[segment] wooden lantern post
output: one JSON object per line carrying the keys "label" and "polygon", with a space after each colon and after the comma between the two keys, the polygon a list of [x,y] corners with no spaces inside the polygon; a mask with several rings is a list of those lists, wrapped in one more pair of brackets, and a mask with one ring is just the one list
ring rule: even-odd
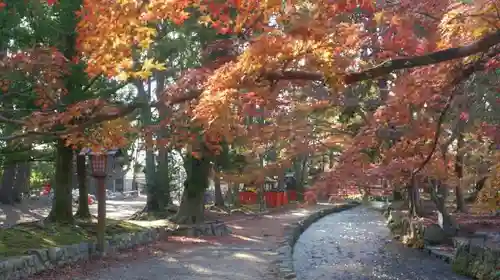
{"label": "wooden lantern post", "polygon": [[96,179],[98,184],[97,189],[98,213],[97,238],[97,249],[100,253],[105,254],[105,240],[106,218],[106,192],[105,181],[107,174],[107,154],[105,153],[103,154],[91,154],[92,176]]}

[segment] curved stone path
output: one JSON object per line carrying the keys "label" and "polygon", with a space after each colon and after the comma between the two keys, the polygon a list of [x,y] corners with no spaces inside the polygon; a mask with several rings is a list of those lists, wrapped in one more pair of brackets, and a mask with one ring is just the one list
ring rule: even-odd
{"label": "curved stone path", "polygon": [[375,279],[398,280],[463,280],[470,279],[453,273],[450,266],[442,261],[417,250],[404,247],[396,241],[392,241],[390,234],[381,215],[373,210],[359,207],[330,215],[310,226],[300,237],[294,249],[294,264],[298,280],[368,280]]}

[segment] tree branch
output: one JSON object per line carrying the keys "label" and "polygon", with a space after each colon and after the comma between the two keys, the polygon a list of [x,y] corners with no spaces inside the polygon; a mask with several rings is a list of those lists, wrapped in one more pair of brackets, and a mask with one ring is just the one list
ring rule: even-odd
{"label": "tree branch", "polygon": [[[413,177],[419,173],[430,161],[436,150],[438,145],[443,123],[445,119],[447,113],[451,107],[452,102],[456,94],[455,89],[448,99],[445,107],[440,114],[437,124],[436,133],[435,133],[431,150],[427,156],[417,169],[414,170],[411,175]],[[478,61],[472,65],[470,65],[461,72],[461,74],[456,77],[450,84],[452,87],[458,84],[469,77],[478,70],[484,67],[484,61]]]}
{"label": "tree branch", "polygon": [[[351,84],[361,81],[377,78],[388,74],[396,70],[406,69],[434,64],[464,57],[487,51],[491,47],[500,43],[500,31],[490,34],[475,42],[465,46],[447,49],[419,56],[408,58],[400,58],[386,61],[378,66],[356,73],[345,74],[344,81],[347,84]],[[104,121],[116,119],[130,114],[145,104],[139,102],[135,102],[122,108],[116,113],[99,115],[81,124],[76,128],[54,132],[45,132],[31,131],[21,134],[4,137],[0,137],[0,140],[7,141],[32,136],[61,136],[82,128],[97,124]],[[278,72],[263,73],[262,77],[269,80],[298,80],[323,81],[325,77],[321,73],[302,71],[284,71]],[[170,105],[181,103],[200,97],[201,91],[193,90],[184,96],[173,98],[167,102],[163,101],[155,102],[149,105],[157,108],[164,102]],[[468,67],[463,73],[469,76],[479,69],[476,67]],[[5,118],[0,115],[0,121],[18,124],[23,121],[17,121]],[[490,57],[495,56],[500,51],[494,50]],[[433,151],[430,155],[431,158]]]}
{"label": "tree branch", "polygon": [[344,82],[347,84],[352,84],[361,81],[377,78],[388,74],[396,70],[406,69],[423,66],[435,64],[469,56],[482,52],[486,52],[491,47],[499,43],[500,43],[500,31],[490,34],[475,42],[461,47],[451,48],[430,53],[425,55],[408,58],[399,58],[386,61],[375,67],[360,72],[348,74],[344,77]]}

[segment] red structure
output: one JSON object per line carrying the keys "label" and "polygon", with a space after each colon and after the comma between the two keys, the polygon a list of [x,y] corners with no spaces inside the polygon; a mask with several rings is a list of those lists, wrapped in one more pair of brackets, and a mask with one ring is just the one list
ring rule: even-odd
{"label": "red structure", "polygon": [[258,200],[258,196],[257,193],[251,192],[249,191],[239,192],[239,199],[241,204],[246,205],[252,204],[256,204]]}
{"label": "red structure", "polygon": [[291,201],[297,201],[297,191],[295,190],[291,190],[287,191],[288,196],[288,200]]}

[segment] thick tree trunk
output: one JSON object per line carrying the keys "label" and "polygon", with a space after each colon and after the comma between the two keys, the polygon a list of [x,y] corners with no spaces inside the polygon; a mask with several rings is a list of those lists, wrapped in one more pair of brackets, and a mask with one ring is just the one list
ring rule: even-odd
{"label": "thick tree trunk", "polygon": [[16,170],[16,166],[15,164],[7,163],[4,169],[3,173],[1,186],[0,191],[0,203],[5,204],[12,204],[14,203],[13,198],[13,192],[15,180]]}
{"label": "thick tree trunk", "polygon": [[160,147],[159,149],[157,174],[156,175],[157,188],[155,190],[155,196],[156,204],[160,210],[165,208],[172,202],[170,185],[171,183],[171,175],[172,171],[170,170],[168,158],[168,150],[164,147]]}
{"label": "thick tree trunk", "polygon": [[52,222],[67,223],[73,223],[72,198],[72,183],[71,185],[73,163],[72,165],[73,155],[73,150],[65,145],[64,140],[59,140],[56,145],[56,160],[55,175],[54,198],[51,211],[47,219]]}
{"label": "thick tree trunk", "polygon": [[86,156],[84,155],[78,155],[76,158],[76,163],[77,175],[79,194],[78,208],[75,216],[82,219],[87,219],[91,218],[88,201],[88,192],[87,179]]}
{"label": "thick tree trunk", "polygon": [[394,187],[394,188],[392,192],[392,200],[395,201],[400,201],[404,200],[403,194],[402,194],[400,189],[398,188],[400,187]]}
{"label": "thick tree trunk", "polygon": [[20,203],[22,198],[22,194],[28,193],[29,192],[30,176],[31,174],[30,163],[27,161],[23,162],[20,162],[17,166],[17,170],[14,187],[13,192],[13,198],[14,202]]}
{"label": "thick tree trunk", "polygon": [[147,194],[147,198],[146,211],[160,211],[160,206],[159,201],[156,196],[157,191],[156,180],[155,156],[153,151],[146,151],[145,167],[146,189]]}
{"label": "thick tree trunk", "polygon": [[[170,184],[171,180],[171,172],[169,169],[168,161],[169,157],[169,151],[166,146],[160,145],[159,150],[157,177],[157,196],[156,200],[159,207],[164,208],[172,203]],[[155,73],[155,82],[156,80],[155,94],[158,100],[161,100],[165,88],[166,72],[159,71]],[[160,119],[161,120],[168,118],[168,107],[164,105],[160,105],[160,107],[158,108]],[[167,129],[163,128],[158,131],[157,137],[159,140],[167,138],[169,133],[168,133]]]}
{"label": "thick tree trunk", "polygon": [[184,189],[178,213],[173,217],[173,221],[180,224],[194,224],[203,222],[204,218],[204,195],[209,185],[209,178],[211,166],[209,159],[203,157],[200,159],[193,157],[188,151],[184,164],[186,172],[186,179],[184,183]]}

